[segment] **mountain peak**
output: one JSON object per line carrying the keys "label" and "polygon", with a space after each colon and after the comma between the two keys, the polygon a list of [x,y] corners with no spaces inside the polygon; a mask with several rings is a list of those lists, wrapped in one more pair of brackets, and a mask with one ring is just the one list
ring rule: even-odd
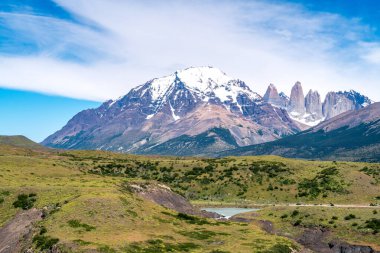
{"label": "mountain peak", "polygon": [[149,92],[153,101],[164,101],[168,96],[174,92],[189,91],[194,98],[196,97],[204,101],[208,101],[210,99],[218,99],[222,102],[230,101],[235,102],[239,94],[245,94],[252,99],[256,100],[262,98],[256,93],[252,92],[248,86],[243,82],[228,76],[224,72],[217,68],[208,66],[204,66],[200,67],[192,67],[177,71],[173,74],[159,78],[154,79],[144,85],[139,87],[138,89],[143,89]]}
{"label": "mountain peak", "polygon": [[301,87],[302,89],[302,85],[300,81],[296,81],[296,82],[293,87],[293,88],[297,87]]}
{"label": "mountain peak", "polygon": [[303,116],[301,115],[305,114],[305,97],[304,95],[302,86],[300,82],[298,80],[293,87],[292,87],[290,99],[290,105],[289,103],[291,114],[293,114],[295,116]]}
{"label": "mountain peak", "polygon": [[284,108],[287,106],[288,102],[288,98],[282,93],[279,94],[277,89],[274,84],[270,84],[268,87],[266,92],[263,98],[264,101],[269,103],[277,107]]}

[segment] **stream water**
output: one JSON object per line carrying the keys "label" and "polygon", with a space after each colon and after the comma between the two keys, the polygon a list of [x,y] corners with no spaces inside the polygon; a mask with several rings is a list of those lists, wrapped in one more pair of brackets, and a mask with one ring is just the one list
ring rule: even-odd
{"label": "stream water", "polygon": [[248,208],[202,208],[202,210],[208,211],[210,212],[214,212],[224,216],[227,218],[229,218],[237,214],[254,211],[258,211],[260,209]]}

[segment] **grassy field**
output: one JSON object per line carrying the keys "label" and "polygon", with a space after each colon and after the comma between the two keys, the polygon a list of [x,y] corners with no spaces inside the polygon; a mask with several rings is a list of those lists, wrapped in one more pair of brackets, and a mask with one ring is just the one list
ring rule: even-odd
{"label": "grassy field", "polygon": [[83,170],[93,174],[134,178],[142,178],[148,180],[156,180],[168,184],[175,190],[190,199],[199,203],[210,203],[214,202],[256,204],[293,203],[313,203],[358,204],[366,205],[380,203],[380,164],[375,164],[340,162],[307,161],[281,158],[273,156],[264,157],[231,157],[219,159],[208,159],[159,157],[127,156],[113,154],[93,153],[99,156],[89,156],[83,150],[64,154],[72,161],[78,162],[83,165]]}
{"label": "grassy field", "polygon": [[[100,252],[237,252],[275,252],[279,249],[289,252],[290,248],[297,248],[296,244],[282,237],[268,235],[253,224],[246,224],[227,222],[220,222],[213,220],[183,217],[172,211],[137,197],[127,191],[123,191],[120,185],[126,181],[134,179],[117,176],[102,176],[86,172],[97,159],[98,152],[81,153],[81,155],[94,155],[93,158],[74,160],[67,156],[45,153],[26,155],[24,150],[12,149],[9,155],[3,152],[0,158],[0,191],[2,202],[0,206],[0,225],[4,225],[8,221],[20,210],[11,205],[16,201],[19,194],[36,194],[34,206],[47,210],[48,215],[39,225],[36,231],[36,235],[41,234],[35,241],[36,246],[50,240],[59,239],[59,245],[66,252],[78,252],[95,249]],[[108,159],[113,159],[113,155],[102,153]]]}
{"label": "grassy field", "polygon": [[238,215],[241,217],[254,217],[254,219],[271,221],[275,226],[275,230],[289,236],[296,238],[302,234],[305,229],[310,228],[316,228],[327,229],[330,233],[326,241],[338,238],[353,244],[372,246],[375,250],[380,250],[379,238],[380,226],[380,208],[349,208],[327,207],[316,207],[268,207],[264,208],[257,213],[247,213]]}
{"label": "grassy field", "polygon": [[[377,205],[380,200],[379,174],[380,164],[303,161],[272,157],[247,157],[215,159],[134,156],[95,151],[72,151],[68,152],[46,151],[37,151],[0,145],[0,226],[10,220],[19,210],[12,205],[19,194],[36,194],[34,206],[47,210],[47,218],[42,221],[38,230],[45,231],[41,240],[59,238],[59,245],[69,252],[96,249],[100,252],[191,252],[290,252],[289,248],[296,248],[297,244],[283,237],[266,234],[253,224],[244,224],[201,219],[187,219],[169,210],[137,197],[119,187],[126,181],[157,181],[169,185],[172,189],[199,204],[247,205],[283,203],[311,203]],[[342,210],[337,220],[329,224],[331,214],[326,215],[329,210],[306,208],[301,210],[303,223],[316,221],[309,217],[325,217],[320,222],[336,230],[336,235],[352,240],[356,237],[360,241],[376,244],[375,236],[367,235],[367,231],[362,227],[366,220],[371,219],[371,210]],[[261,216],[285,228],[299,230],[291,226],[293,218],[281,219],[282,213],[290,213],[295,208],[264,208]],[[353,221],[343,220],[344,212],[353,212],[357,217],[357,227],[352,228]],[[346,235],[343,230],[348,227],[354,231],[351,235]],[[311,213],[306,218],[306,212]]]}

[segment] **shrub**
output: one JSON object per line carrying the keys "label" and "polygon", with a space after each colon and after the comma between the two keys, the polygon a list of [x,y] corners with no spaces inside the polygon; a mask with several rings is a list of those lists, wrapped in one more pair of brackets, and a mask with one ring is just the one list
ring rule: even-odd
{"label": "shrub", "polygon": [[45,234],[47,231],[47,229],[45,227],[41,227],[40,234],[41,235]]}
{"label": "shrub", "polygon": [[299,226],[300,225],[302,221],[301,220],[297,220],[293,225],[294,226]]}
{"label": "shrub", "polygon": [[349,216],[344,217],[345,220],[349,220],[357,218],[356,217],[356,216],[352,214],[347,215]]}
{"label": "shrub", "polygon": [[373,233],[376,234],[380,231],[380,219],[374,218],[371,219],[366,221],[365,223],[366,223],[365,227],[373,230]]}
{"label": "shrub", "polygon": [[53,246],[59,242],[59,239],[55,238],[52,238],[48,236],[40,235],[38,235],[33,238],[33,242],[36,244],[36,248],[43,250],[48,250],[52,248]]}
{"label": "shrub", "polygon": [[26,194],[19,194],[16,201],[13,204],[14,207],[17,208],[22,208],[23,210],[27,210],[32,208],[36,199],[36,194],[32,193],[28,195]]}
{"label": "shrub", "polygon": [[298,210],[294,210],[291,215],[291,217],[295,217],[295,216],[299,215],[299,211]]}
{"label": "shrub", "polygon": [[75,228],[83,228],[87,231],[90,231],[96,229],[96,227],[83,223],[82,223],[78,220],[69,220],[68,223],[70,227]]}
{"label": "shrub", "polygon": [[287,245],[276,244],[276,245],[273,246],[273,247],[266,251],[263,252],[265,253],[290,253],[294,251]]}

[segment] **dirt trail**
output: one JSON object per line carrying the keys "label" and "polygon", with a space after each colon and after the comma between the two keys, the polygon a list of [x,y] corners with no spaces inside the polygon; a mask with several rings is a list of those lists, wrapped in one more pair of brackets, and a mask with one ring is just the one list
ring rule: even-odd
{"label": "dirt trail", "polygon": [[[281,204],[283,203],[280,203],[276,204],[247,204],[241,205],[243,204],[237,204],[237,206],[252,207],[258,207],[256,208],[265,207],[315,207],[322,207],[341,208],[363,208],[380,209],[380,206],[373,206],[361,204],[310,204],[303,204],[291,203],[287,203]],[[216,206],[221,207],[224,205],[218,205],[206,204],[204,205],[198,205],[204,207],[206,206],[209,207],[214,207]],[[226,205],[226,207],[230,207],[232,206]]]}
{"label": "dirt trail", "polygon": [[319,207],[344,208],[372,208],[380,209],[380,206],[360,205],[350,204],[343,205],[345,204],[332,204],[334,205],[328,204],[320,204],[316,205],[312,204],[283,204],[277,205],[277,204],[274,206],[290,206],[295,207],[293,206],[310,207]]}
{"label": "dirt trail", "polygon": [[0,228],[0,253],[8,253],[21,252],[24,245],[20,242],[27,238],[31,236],[32,227],[33,223],[42,219],[42,211],[35,208],[29,210],[20,212],[10,221],[7,224]]}

